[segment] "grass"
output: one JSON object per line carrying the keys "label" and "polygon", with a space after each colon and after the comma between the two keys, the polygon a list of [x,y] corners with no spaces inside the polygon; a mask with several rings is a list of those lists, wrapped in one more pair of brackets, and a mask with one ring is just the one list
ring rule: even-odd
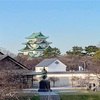
{"label": "grass", "polygon": [[68,92],[64,93],[59,93],[61,100],[100,100],[100,92],[94,92],[90,91],[92,92],[80,90],[79,92],[74,92],[66,93]]}

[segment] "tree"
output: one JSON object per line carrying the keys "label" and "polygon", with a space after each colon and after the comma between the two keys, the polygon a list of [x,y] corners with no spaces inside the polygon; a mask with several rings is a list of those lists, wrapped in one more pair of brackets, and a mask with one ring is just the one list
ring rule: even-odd
{"label": "tree", "polygon": [[16,92],[15,94],[15,91],[19,90],[19,86],[21,83],[20,84],[18,79],[17,81],[17,74],[14,73],[14,72],[6,70],[1,70],[0,73],[0,99],[4,99],[6,97],[10,97],[15,96]]}
{"label": "tree", "polygon": [[93,65],[89,68],[91,72],[95,75],[96,75],[97,79],[98,79],[99,85],[100,87],[100,59],[99,61],[97,60],[92,60],[94,61]]}
{"label": "tree", "polygon": [[36,57],[32,58],[24,55],[25,56],[17,56],[15,59],[22,64],[26,66],[27,66],[27,68],[31,70],[35,70],[35,67],[33,67],[43,60],[43,57]]}
{"label": "tree", "polygon": [[89,67],[90,71],[92,71],[97,77],[99,84],[100,87],[100,49],[98,50],[94,53],[94,54],[92,58],[93,63],[91,67]]}
{"label": "tree", "polygon": [[59,55],[60,55],[60,50],[58,48],[54,47],[55,48],[48,47],[45,51],[44,49],[43,56],[48,57],[55,57]]}
{"label": "tree", "polygon": [[100,49],[98,50],[93,54],[95,55],[92,57],[96,60],[100,60]]}
{"label": "tree", "polygon": [[45,51],[44,49],[43,56],[49,57],[50,55],[51,57],[52,52],[52,48],[49,46]]}
{"label": "tree", "polygon": [[85,46],[85,50],[87,54],[89,54],[93,52],[97,52],[95,51],[99,50],[99,48],[95,46],[91,45],[86,47]]}
{"label": "tree", "polygon": [[[0,96],[1,98],[0,99],[4,99],[7,95],[9,97],[10,96],[14,96],[15,92],[15,91],[20,89],[20,86],[23,86],[23,82],[20,81],[20,78],[17,77],[21,76],[17,73],[19,73],[18,70],[18,65],[17,67],[16,63],[14,63],[11,61],[12,60],[9,56],[6,56],[9,58],[7,59],[0,60]],[[9,59],[10,59],[11,59],[10,61]],[[20,68],[19,70],[21,70]]]}
{"label": "tree", "polygon": [[91,67],[93,65],[92,56],[88,56],[86,55],[82,56],[78,55],[67,55],[63,56],[60,56],[56,58],[58,59],[67,66],[67,70],[66,68],[67,71],[72,70],[78,71],[79,67],[78,69],[78,66],[82,66],[82,67],[86,69],[84,70],[88,70],[90,65]]}
{"label": "tree", "polygon": [[65,52],[69,55],[73,55],[74,54],[73,51],[70,50]]}
{"label": "tree", "polygon": [[78,55],[82,54],[83,48],[78,46],[74,46],[73,48],[72,46],[72,51],[68,51],[66,52],[67,54]]}
{"label": "tree", "polygon": [[6,55],[8,55],[12,57],[16,57],[16,55],[15,54],[10,52],[10,51],[5,49],[5,48],[0,47],[0,52],[1,52]]}
{"label": "tree", "polygon": [[85,87],[83,86],[88,86],[89,85],[90,77],[91,76],[83,77],[85,78],[79,77],[75,77],[75,75],[72,79],[72,81],[76,82],[78,86]]}
{"label": "tree", "polygon": [[55,57],[61,54],[59,49],[55,47],[56,48],[52,48],[52,56]]}
{"label": "tree", "polygon": [[49,77],[49,79],[48,80],[53,82],[53,87],[55,87],[55,82],[60,80],[59,79],[58,77]]}

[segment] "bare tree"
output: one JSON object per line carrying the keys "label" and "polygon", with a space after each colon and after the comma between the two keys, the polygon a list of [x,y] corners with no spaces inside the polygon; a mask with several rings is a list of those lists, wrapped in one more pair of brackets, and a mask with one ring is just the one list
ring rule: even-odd
{"label": "bare tree", "polygon": [[[10,59],[9,61],[9,58],[5,59],[7,58],[0,60],[0,98],[1,96],[0,100],[2,97],[2,99],[8,96],[13,96],[15,93],[15,91],[19,90],[21,85],[23,85],[23,83],[19,80],[21,79],[18,77],[22,75],[16,73],[16,69],[17,71],[19,67],[15,64],[17,63],[13,63]],[[3,57],[7,57],[9,56],[5,56]]]}
{"label": "bare tree", "polygon": [[[64,56],[61,56],[57,58],[64,63],[67,67],[69,70],[73,70],[78,71],[78,66],[83,66],[83,68],[85,64],[85,69],[88,70],[91,65],[92,67],[93,60],[92,62],[92,58],[93,57],[89,56],[84,55],[86,56],[72,55],[68,55]],[[83,64],[83,62],[84,62],[84,63]]]}
{"label": "bare tree", "polygon": [[33,58],[26,56],[22,55],[24,56],[17,56],[15,59],[19,62],[28,67],[28,69],[33,70],[36,68],[34,66],[36,65],[44,59],[41,57]]}
{"label": "bare tree", "polygon": [[88,86],[90,80],[90,76],[87,76],[83,78],[81,77],[75,77],[75,75],[72,79],[72,81],[76,82],[77,84],[77,86],[84,87]]}
{"label": "bare tree", "polygon": [[0,52],[1,52],[6,55],[8,55],[12,57],[16,57],[16,54],[12,53],[8,50],[4,48],[0,47]]}
{"label": "bare tree", "polygon": [[49,79],[48,80],[52,82],[53,82],[53,87],[55,87],[55,83],[60,80],[59,79],[58,77],[49,77]]}
{"label": "bare tree", "polygon": [[98,78],[99,85],[100,87],[100,60],[95,60],[92,62],[94,62],[91,68],[90,66],[89,69],[95,76],[96,74],[97,80]]}
{"label": "bare tree", "polygon": [[6,97],[11,97],[15,95],[16,94],[15,91],[19,90],[19,85],[21,84],[17,78],[17,74],[11,71],[3,70],[1,70],[0,73],[0,96],[1,98],[0,99],[4,99]]}

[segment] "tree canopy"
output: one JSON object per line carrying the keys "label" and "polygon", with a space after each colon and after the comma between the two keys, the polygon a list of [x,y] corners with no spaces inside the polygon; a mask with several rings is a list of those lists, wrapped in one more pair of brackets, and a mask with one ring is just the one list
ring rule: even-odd
{"label": "tree canopy", "polygon": [[83,48],[79,46],[75,46],[71,48],[73,49],[66,52],[67,54],[78,55],[82,53],[83,49]]}
{"label": "tree canopy", "polygon": [[100,49],[96,46],[91,45],[89,46],[88,46],[84,48],[80,47],[81,46],[75,46],[71,48],[73,49],[66,52],[66,53],[70,55],[90,55],[92,52],[93,54],[98,50]]}
{"label": "tree canopy", "polygon": [[45,51],[44,49],[43,56],[46,57],[55,57],[59,55],[60,55],[60,50],[58,48],[54,47],[55,48],[48,47]]}
{"label": "tree canopy", "polygon": [[93,57],[95,60],[100,60],[100,49],[96,51]]}
{"label": "tree canopy", "polygon": [[94,52],[95,52],[100,49],[96,46],[91,45],[86,47],[85,48],[86,53],[89,53],[87,54]]}

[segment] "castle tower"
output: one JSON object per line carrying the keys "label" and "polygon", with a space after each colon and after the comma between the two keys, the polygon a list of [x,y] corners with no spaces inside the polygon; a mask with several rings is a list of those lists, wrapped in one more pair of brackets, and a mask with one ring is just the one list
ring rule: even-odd
{"label": "castle tower", "polygon": [[27,55],[31,57],[38,57],[43,55],[43,51],[50,46],[48,45],[52,43],[51,42],[47,42],[46,39],[49,38],[45,36],[40,32],[36,33],[31,33],[33,34],[28,37],[26,37],[27,41],[26,43],[21,43],[25,45],[26,46],[22,49],[18,51],[20,51],[20,54]]}

